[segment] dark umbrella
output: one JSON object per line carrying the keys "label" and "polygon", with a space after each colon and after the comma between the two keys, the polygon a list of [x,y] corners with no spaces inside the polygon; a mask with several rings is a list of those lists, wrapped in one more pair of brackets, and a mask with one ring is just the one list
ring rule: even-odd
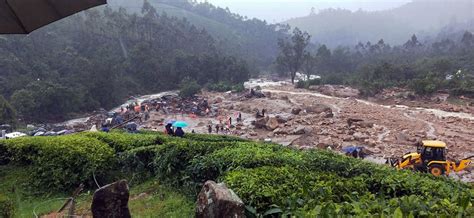
{"label": "dark umbrella", "polygon": [[0,0],[0,34],[27,34],[43,26],[76,13],[99,5],[106,4],[108,0]]}

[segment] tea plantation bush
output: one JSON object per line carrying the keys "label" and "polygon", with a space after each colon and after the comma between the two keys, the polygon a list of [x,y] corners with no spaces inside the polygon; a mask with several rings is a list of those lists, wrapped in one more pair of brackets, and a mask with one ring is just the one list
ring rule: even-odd
{"label": "tea plantation bush", "polygon": [[102,132],[88,132],[84,133],[81,133],[81,135],[98,139],[108,144],[117,152],[121,152],[135,148],[147,146],[158,144],[163,144],[166,139],[165,136],[158,134],[134,134],[115,132],[108,133]]}
{"label": "tea plantation bush", "polygon": [[24,138],[0,141],[0,164],[32,165],[37,171],[33,175],[37,184],[50,190],[67,190],[76,187],[80,182],[92,183],[92,172],[99,176],[119,170],[135,177],[134,181],[142,181],[154,177],[163,183],[176,187],[184,193],[194,197],[206,180],[215,180],[224,182],[239,195],[247,206],[249,218],[256,214],[277,216],[292,215],[299,217],[344,217],[348,216],[361,217],[461,217],[473,215],[474,190],[469,185],[446,178],[436,178],[430,175],[397,170],[322,150],[301,151],[276,145],[252,142],[237,138],[224,136],[189,134],[184,138],[169,137],[156,133],[147,132],[142,134],[110,133],[83,133],[70,136]]}
{"label": "tea plantation bush", "polygon": [[13,217],[15,213],[15,209],[13,201],[7,197],[0,193],[0,217],[4,218],[8,218]]}
{"label": "tea plantation bush", "polygon": [[197,141],[214,142],[244,142],[249,140],[242,139],[237,137],[221,135],[214,135],[196,134],[186,134],[184,138],[191,140]]}
{"label": "tea plantation bush", "polygon": [[2,155],[2,159],[7,159],[10,164],[25,165],[31,165],[35,168],[32,177],[32,183],[44,190],[58,190],[63,191],[75,188],[81,183],[93,184],[93,173],[100,176],[106,173],[114,164],[114,152],[108,145],[96,139],[83,136],[71,135],[72,136],[48,137],[27,137],[0,141],[0,147],[8,152]]}

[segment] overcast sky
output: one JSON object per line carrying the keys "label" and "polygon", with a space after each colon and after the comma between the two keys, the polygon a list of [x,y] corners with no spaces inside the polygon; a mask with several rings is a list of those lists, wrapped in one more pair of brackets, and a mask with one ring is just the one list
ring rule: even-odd
{"label": "overcast sky", "polygon": [[228,6],[231,11],[251,18],[255,17],[266,20],[271,23],[280,22],[291,18],[304,16],[308,15],[313,7],[318,11],[319,10],[329,8],[345,8],[354,11],[360,9],[371,11],[389,9],[399,6],[412,0],[206,0],[213,4],[224,8]]}

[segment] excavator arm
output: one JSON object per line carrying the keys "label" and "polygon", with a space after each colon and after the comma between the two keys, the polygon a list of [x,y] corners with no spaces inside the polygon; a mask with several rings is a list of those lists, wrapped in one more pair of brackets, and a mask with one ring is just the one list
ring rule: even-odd
{"label": "excavator arm", "polygon": [[456,172],[462,171],[463,170],[470,166],[470,165],[472,162],[472,160],[470,159],[474,158],[474,156],[469,156],[471,157],[468,157],[456,162],[451,162],[452,169]]}

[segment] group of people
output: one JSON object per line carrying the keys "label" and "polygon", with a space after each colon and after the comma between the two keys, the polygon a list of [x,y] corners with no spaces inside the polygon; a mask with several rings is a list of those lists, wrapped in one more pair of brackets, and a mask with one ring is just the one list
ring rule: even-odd
{"label": "group of people", "polygon": [[183,129],[181,127],[177,127],[175,131],[174,128],[171,123],[168,123],[165,127],[165,132],[167,135],[180,137],[184,137],[185,133]]}
{"label": "group of people", "polygon": [[[226,120],[226,125],[223,124],[223,119],[219,119],[219,123],[215,125],[215,133],[218,134],[219,134],[219,130],[222,133],[229,132],[232,127],[233,127],[233,123],[232,122],[233,120],[231,116],[229,116]],[[236,118],[237,123],[238,122],[242,122],[242,114],[239,112]],[[209,124],[208,127],[208,133],[211,134],[212,134],[213,130],[213,128],[212,124]]]}

